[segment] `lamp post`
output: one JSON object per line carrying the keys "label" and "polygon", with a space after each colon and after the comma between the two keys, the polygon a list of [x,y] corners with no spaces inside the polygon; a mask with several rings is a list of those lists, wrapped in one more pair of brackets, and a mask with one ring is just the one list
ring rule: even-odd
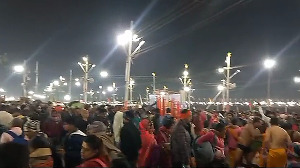
{"label": "lamp post", "polygon": [[295,76],[297,77],[294,77],[294,81],[296,84],[300,84],[300,77],[299,76]]}
{"label": "lamp post", "polygon": [[[231,67],[231,59],[232,53],[228,52],[226,57],[225,64],[226,62],[226,67],[220,68],[218,68],[218,73],[223,74],[224,74],[225,78],[226,79],[222,80],[222,84],[223,88],[220,90],[221,94],[222,92],[223,110],[225,110],[225,103],[226,101],[228,105],[230,101],[230,89],[232,89],[236,87],[236,85],[235,83],[231,83],[231,79],[237,74],[241,72],[240,70],[236,70],[236,72],[231,75],[230,74],[230,70],[233,69],[238,68],[236,67]],[[226,109],[229,110],[229,109],[230,108]]]}
{"label": "lamp post", "polygon": [[28,76],[28,72],[26,68],[26,62],[25,60],[23,65],[17,65],[13,67],[14,72],[16,73],[23,74],[23,84],[22,82],[23,90],[23,96],[26,97],[28,96],[27,90],[28,84],[28,80],[29,80]]}
{"label": "lamp post", "polygon": [[129,87],[130,91],[130,103],[132,103],[133,97],[133,88],[135,84],[135,82],[131,77],[130,79]]}
{"label": "lamp post", "polygon": [[183,74],[181,78],[179,78],[181,82],[183,85],[183,99],[185,102],[187,97],[188,99],[188,106],[190,109],[190,102],[191,104],[190,100],[191,86],[192,85],[191,80],[189,77],[188,66],[188,64],[183,65],[185,66],[185,71],[184,69]]}
{"label": "lamp post", "polygon": [[229,52],[227,53],[226,62],[227,65],[226,70],[227,70],[226,81],[227,85],[226,86],[226,101],[229,102],[229,96],[230,84],[229,86],[230,82],[230,72],[231,66],[230,68],[231,60],[231,53]]}
{"label": "lamp post", "polygon": [[153,93],[155,96],[156,84],[156,73],[153,72],[152,74],[153,82],[152,86],[153,84]]}
{"label": "lamp post", "polygon": [[147,104],[149,101],[149,94],[150,90],[148,86],[146,89],[146,98]]}
{"label": "lamp post", "polygon": [[88,56],[84,56],[86,57],[82,57],[83,64],[82,62],[78,62],[79,66],[80,66],[84,73],[83,82],[83,96],[84,102],[87,102],[88,87],[88,83],[91,82],[92,82],[92,78],[89,78],[89,72],[96,66],[95,64],[91,64],[89,61]]}
{"label": "lamp post", "polygon": [[[125,89],[124,104],[126,108],[128,101],[129,88],[130,82],[130,72],[132,60],[134,56],[142,46],[145,42],[146,41],[141,41],[139,40],[142,39],[137,36],[139,35],[134,34],[133,29],[133,23],[131,20],[130,29],[125,31],[124,34],[118,36],[117,39],[119,44],[124,46],[125,48],[127,44],[127,55],[125,73]],[[132,50],[133,42],[137,42],[140,41],[139,43],[135,50],[132,53]]]}
{"label": "lamp post", "polygon": [[276,65],[276,61],[272,59],[269,59],[269,58],[264,61],[264,66],[268,71],[268,76],[267,91],[267,98],[268,106],[270,106],[270,101],[271,85],[271,77],[272,71],[271,71],[274,67]]}

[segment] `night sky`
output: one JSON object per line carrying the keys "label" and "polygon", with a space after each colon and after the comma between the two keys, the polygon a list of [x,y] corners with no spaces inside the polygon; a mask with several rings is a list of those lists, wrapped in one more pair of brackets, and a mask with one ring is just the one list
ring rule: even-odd
{"label": "night sky", "polygon": [[[126,54],[122,48],[116,44],[116,36],[129,28],[130,20],[134,21],[135,29],[146,42],[140,55],[133,62],[131,75],[136,76],[151,76],[152,71],[157,73],[157,88],[162,88],[164,84],[171,90],[178,91],[182,85],[178,79],[182,73],[185,63],[189,64],[194,91],[193,96],[197,98],[212,98],[217,93],[216,86],[224,76],[216,74],[217,68],[225,65],[225,58],[228,51],[232,52],[232,66],[241,66],[241,72],[232,80],[237,84],[237,88],[230,93],[233,98],[266,98],[267,71],[263,69],[262,62],[267,57],[276,58],[277,65],[273,72],[271,98],[300,98],[300,85],[294,84],[293,77],[300,74],[300,42],[300,0],[181,0],[40,0],[1,0],[0,7],[0,55],[7,53],[5,65],[0,65],[0,86],[6,89],[9,95],[21,95],[21,76],[12,73],[12,66],[27,60],[31,71],[34,71],[35,60],[40,62],[40,90],[44,89],[46,85],[61,75],[67,77],[70,69],[74,71],[74,77],[79,77],[83,74],[77,63],[85,55],[89,55],[90,61],[98,66],[90,73],[96,81],[89,87],[95,89],[100,85],[106,86],[113,81],[117,83],[119,96],[124,96],[124,79],[116,78],[100,79],[99,74],[100,70],[106,70],[112,75],[124,75]],[[136,78],[135,98],[139,94],[144,95],[146,87],[151,85],[152,78]],[[81,88],[74,88],[74,92],[80,92]]]}

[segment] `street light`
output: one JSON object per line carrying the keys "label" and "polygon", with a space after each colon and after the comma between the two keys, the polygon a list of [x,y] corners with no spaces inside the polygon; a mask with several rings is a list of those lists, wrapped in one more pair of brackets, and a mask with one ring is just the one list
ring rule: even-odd
{"label": "street light", "polygon": [[65,101],[70,101],[71,100],[71,96],[69,95],[65,95],[64,98]]}
{"label": "street light", "polygon": [[224,68],[218,68],[218,73],[224,73],[225,69],[224,71]]}
{"label": "street light", "polygon": [[84,73],[83,84],[83,90],[84,102],[87,102],[88,88],[88,83],[93,81],[92,78],[89,78],[89,73],[96,65],[90,63],[88,57],[89,56],[84,56],[83,58],[82,56],[83,63],[79,62],[78,63],[79,67],[80,66]]}
{"label": "street light", "polygon": [[276,61],[273,59],[267,58],[269,59],[264,60],[264,63],[263,61],[264,66],[268,71],[268,76],[267,91],[267,99],[268,99],[267,101],[269,106],[270,106],[270,102],[269,99],[270,101],[271,86],[271,69],[273,69],[276,64]]}
{"label": "street light", "polygon": [[152,83],[153,87],[152,85],[153,89],[153,93],[155,96],[156,84],[156,73],[153,72],[152,75],[153,81],[153,85]]}
{"label": "street light", "polygon": [[223,91],[225,89],[223,85],[218,85],[217,88],[219,91]]}
{"label": "street light", "polygon": [[191,100],[190,102],[191,89],[191,85],[192,85],[190,77],[189,79],[188,65],[189,64],[185,64],[184,66],[185,68],[182,74],[184,75],[180,78],[179,78],[181,82],[183,85],[183,91],[184,91],[183,95],[184,93],[183,98],[183,102],[185,102],[187,97],[188,101],[188,106],[190,109]]}
{"label": "street light", "polygon": [[0,88],[0,93],[5,93],[6,91],[2,88]]}
{"label": "street light", "polygon": [[23,96],[26,97],[27,97],[27,86],[29,78],[28,77],[28,72],[26,72],[26,66],[25,68],[26,64],[26,61],[24,61],[24,65],[15,65],[13,68],[14,72],[17,73],[22,73],[23,75],[23,84],[22,82],[23,90]]}
{"label": "street light", "polygon": [[187,77],[189,74],[189,73],[186,69],[183,73],[183,75]]}
{"label": "street light", "polygon": [[133,91],[133,86],[135,85],[135,81],[131,78],[130,79],[129,87],[130,91],[130,103],[132,103]]}
{"label": "street light", "polygon": [[271,69],[276,65],[276,61],[272,59],[266,59],[264,62],[264,67],[267,69]]}
{"label": "street light", "polygon": [[14,71],[14,72],[19,73],[23,73],[25,70],[24,66],[20,65],[17,65],[13,67]]}
{"label": "street light", "polygon": [[187,92],[188,92],[192,89],[189,87],[184,87],[184,91]]}
{"label": "street light", "polygon": [[83,58],[82,56],[82,59],[84,62],[88,62],[88,57],[84,56]]}
{"label": "street light", "polygon": [[59,86],[59,82],[60,81],[56,80],[54,81],[53,82],[54,87],[55,86]]}
{"label": "street light", "polygon": [[294,77],[294,82],[296,83],[300,83],[300,77]]}
{"label": "street light", "polygon": [[81,87],[81,84],[78,80],[76,83],[75,81],[75,86],[79,87],[80,85]]}
{"label": "street light", "polygon": [[104,78],[108,77],[108,72],[104,71],[101,71],[100,74],[101,77]]}
{"label": "street light", "polygon": [[[127,106],[128,100],[129,89],[130,81],[130,72],[131,68],[132,60],[134,56],[139,50],[145,42],[146,41],[141,41],[140,40],[142,39],[137,36],[139,35],[134,34],[133,27],[133,23],[131,20],[130,29],[131,30],[127,30],[122,34],[118,36],[117,37],[118,44],[119,44],[125,47],[125,46],[128,47],[127,50],[127,55],[125,73],[125,92],[124,101],[124,105]],[[137,46],[133,51],[132,44],[133,46],[133,42],[137,42],[139,41],[140,41]]]}
{"label": "street light", "polygon": [[114,90],[115,89],[111,86],[108,86],[107,89],[108,92],[113,92]]}

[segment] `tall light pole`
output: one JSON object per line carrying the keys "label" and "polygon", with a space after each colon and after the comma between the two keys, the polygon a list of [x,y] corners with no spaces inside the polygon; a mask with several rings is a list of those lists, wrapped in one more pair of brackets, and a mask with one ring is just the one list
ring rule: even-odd
{"label": "tall light pole", "polygon": [[[222,80],[222,85],[224,88],[219,92],[222,92],[223,100],[223,110],[225,110],[225,100],[228,104],[230,101],[230,89],[232,89],[236,87],[236,84],[234,83],[230,83],[232,78],[241,71],[240,70],[236,70],[236,72],[231,75],[230,76],[230,71],[231,69],[235,69],[237,67],[231,67],[231,59],[232,53],[228,52],[226,57],[225,64],[226,62],[226,67],[220,68],[218,70],[219,73],[224,74],[225,78],[225,80]],[[229,109],[230,108],[226,109],[229,110]],[[226,101],[225,99],[226,96]]]}
{"label": "tall light pole", "polygon": [[36,75],[35,82],[35,93],[38,93],[39,77],[39,64],[40,63],[36,62],[36,66],[35,75]]}
{"label": "tall light pole", "polygon": [[188,99],[188,106],[190,109],[190,99],[191,85],[192,85],[190,77],[189,79],[188,64],[183,65],[185,66],[185,71],[184,69],[183,74],[181,78],[179,78],[181,82],[183,85],[183,92],[184,90],[183,95],[184,93],[183,98],[183,99],[185,102],[187,97]]}
{"label": "tall light pole", "polygon": [[135,82],[131,77],[130,79],[129,87],[130,91],[130,103],[132,103],[133,97],[133,88],[135,84]]}
{"label": "tall light pole", "polygon": [[88,87],[88,83],[92,81],[91,77],[90,79],[89,77],[89,73],[96,65],[90,63],[88,57],[89,56],[84,56],[86,57],[82,57],[83,64],[82,62],[78,62],[79,66],[80,66],[84,73],[83,82],[83,90],[84,102],[87,102]]}
{"label": "tall light pole", "polygon": [[17,73],[22,74],[23,76],[23,84],[22,82],[23,90],[23,96],[26,97],[28,96],[27,90],[28,84],[28,72],[26,66],[26,62],[25,60],[23,65],[17,65],[13,67],[14,72]]}
{"label": "tall light pole", "polygon": [[150,90],[148,86],[146,89],[146,98],[147,104],[149,101],[149,92]]}
{"label": "tall light pole", "polygon": [[[127,50],[127,55],[125,73],[125,92],[124,101],[124,105],[127,106],[128,100],[129,89],[130,81],[130,72],[132,60],[134,56],[142,46],[145,42],[146,41],[140,41],[141,38],[138,37],[138,35],[134,34],[133,29],[133,21],[131,21],[130,28],[130,29],[125,31],[124,34],[118,36],[117,39],[119,44],[125,46],[123,47],[128,47]],[[133,42],[138,42],[139,40],[140,42],[136,48],[132,53],[132,50]]]}
{"label": "tall light pole", "polygon": [[295,76],[297,77],[294,77],[294,81],[296,84],[300,84],[300,77],[299,76]]}
{"label": "tall light pole", "polygon": [[153,72],[152,74],[153,82],[152,86],[153,84],[153,93],[155,96],[156,84],[156,73]]}
{"label": "tall light pole", "polygon": [[264,66],[268,71],[268,76],[267,91],[267,99],[269,100],[267,100],[269,107],[270,105],[270,101],[271,85],[271,77],[272,71],[271,71],[274,67],[276,65],[276,61],[272,59],[269,59],[269,58],[264,61]]}
{"label": "tall light pole", "polygon": [[229,52],[227,53],[226,62],[227,66],[226,68],[227,72],[226,79],[226,85],[227,83],[226,88],[226,101],[229,102],[229,99],[230,95],[229,97],[230,83],[230,72],[231,66],[230,68],[231,60],[231,55],[233,55]]}

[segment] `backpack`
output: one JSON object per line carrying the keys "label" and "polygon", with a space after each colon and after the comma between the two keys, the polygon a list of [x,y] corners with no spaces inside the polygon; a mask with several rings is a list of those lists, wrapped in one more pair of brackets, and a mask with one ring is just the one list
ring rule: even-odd
{"label": "backpack", "polygon": [[197,142],[200,137],[199,135],[194,141],[192,146],[193,154],[194,154],[197,165],[204,165],[212,162],[214,159],[215,154],[216,150],[215,148],[217,143],[217,138],[215,134],[214,136],[214,140],[213,144],[208,141],[203,143],[199,144]]}
{"label": "backpack", "polygon": [[13,132],[11,131],[7,131],[6,133],[13,137],[13,141],[11,142],[23,145],[28,145],[28,142],[25,138],[25,136],[23,132],[21,132],[23,133],[19,136]]}

